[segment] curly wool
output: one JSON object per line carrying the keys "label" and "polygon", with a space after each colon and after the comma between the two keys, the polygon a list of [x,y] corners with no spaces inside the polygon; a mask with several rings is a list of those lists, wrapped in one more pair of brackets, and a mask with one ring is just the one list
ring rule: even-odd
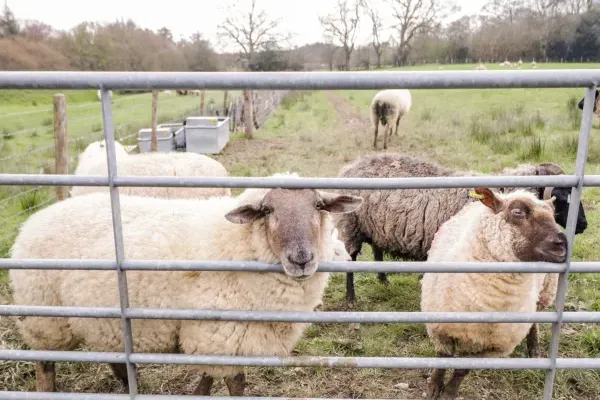
{"label": "curly wool", "polygon": [[[444,189],[361,190],[344,190],[343,193],[363,197],[363,205],[353,213],[334,215],[334,220],[340,232],[340,238],[345,244],[350,255],[360,251],[362,243],[372,243],[386,252],[400,258],[422,261],[426,258],[435,234],[441,225],[463,208],[466,203],[474,201],[468,194],[470,189],[462,188]],[[471,171],[458,171],[436,164],[398,153],[389,153],[365,156],[343,167],[337,176],[344,177],[375,178],[467,176],[482,175]],[[500,173],[504,175],[535,175],[536,166],[524,164],[512,169],[506,168]],[[531,187],[525,189],[536,194],[538,188]],[[505,192],[514,192],[518,188],[507,188]]]}
{"label": "curly wool", "polygon": [[[189,260],[254,260],[269,263],[279,263],[279,257],[272,253],[267,240],[263,219],[244,225],[229,223],[223,215],[240,205],[264,196],[268,189],[248,189],[237,198],[225,197],[202,200],[148,198],[133,196],[121,196],[122,221],[125,255],[126,259]],[[307,281],[296,281],[280,273],[227,272],[127,271],[130,307],[289,311],[311,311],[320,303],[329,278],[329,273],[318,272]],[[188,354],[250,355],[281,356],[289,354],[309,324],[293,323],[265,323],[233,321],[152,320],[134,319],[132,323],[134,352],[173,352],[178,349]],[[96,193],[64,200],[38,212],[23,224],[11,252],[13,259],[113,259],[115,254],[109,196],[105,193]],[[119,307],[117,277],[115,271],[10,270],[14,304],[59,306]],[[95,351],[122,351],[121,322],[116,319],[52,318],[26,317],[17,322],[26,344],[34,349],[69,350],[83,343]],[[322,261],[335,259],[331,217],[321,212],[321,236],[318,258]],[[232,376],[243,369],[235,366],[198,366],[200,370],[215,377]]]}
{"label": "curly wool", "polygon": [[[228,176],[228,172],[222,164],[207,156],[195,153],[181,152],[128,154],[122,145],[115,141],[115,147],[117,163],[117,171],[119,175],[132,176],[204,176],[223,177]],[[127,195],[172,198],[205,198],[223,196],[231,196],[230,188],[198,188],[140,187],[119,187],[120,193]],[[80,156],[78,165],[75,171],[75,175],[107,175],[107,159],[105,141],[99,141],[90,144]],[[71,196],[79,196],[85,194],[97,192],[105,192],[110,189],[105,186],[90,187],[76,186],[71,189]]]}
{"label": "curly wool", "polygon": [[[543,283],[544,274],[492,273],[426,273],[422,280],[421,310],[425,312],[475,312],[494,311],[517,312],[534,312]],[[491,210],[479,202],[467,205],[441,227],[436,239],[429,252],[428,261],[433,262],[440,261],[449,262],[494,261],[511,262],[520,261],[513,251],[512,243],[514,239],[505,221],[499,221]],[[475,323],[471,324],[455,323],[427,323],[428,334],[438,352],[449,354],[477,355],[483,357],[505,357],[511,354],[515,347],[525,338],[531,327],[532,323]],[[518,190],[504,197],[508,198],[526,197],[533,202],[541,203],[532,193],[522,190]]]}

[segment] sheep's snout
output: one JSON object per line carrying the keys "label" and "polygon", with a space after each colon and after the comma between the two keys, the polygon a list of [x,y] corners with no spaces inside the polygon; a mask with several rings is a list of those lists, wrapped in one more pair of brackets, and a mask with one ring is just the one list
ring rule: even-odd
{"label": "sheep's snout", "polygon": [[549,237],[545,240],[541,242],[538,250],[546,261],[551,262],[560,263],[565,262],[566,258],[567,251],[568,245],[566,237],[563,232],[558,232],[557,234]]}
{"label": "sheep's snout", "polygon": [[302,280],[310,278],[313,275],[317,268],[317,261],[314,253],[308,244],[304,245],[301,244],[292,246],[284,252],[282,263],[285,273],[289,276],[295,279]]}

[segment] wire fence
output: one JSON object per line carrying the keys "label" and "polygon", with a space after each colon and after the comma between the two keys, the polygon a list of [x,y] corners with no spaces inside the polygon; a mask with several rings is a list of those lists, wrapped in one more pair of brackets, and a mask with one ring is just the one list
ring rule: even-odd
{"label": "wire fence", "polygon": [[[0,185],[102,185],[110,187],[116,254],[115,260],[1,260],[0,268],[113,270],[118,278],[120,306],[115,308],[2,306],[0,315],[74,316],[96,318],[120,318],[122,322],[124,351],[119,353],[15,350],[0,350],[0,360],[104,362],[126,364],[130,395],[89,395],[73,394],[0,392],[0,398],[59,399],[82,399],[86,398],[117,399],[121,398],[146,399],[163,397],[138,395],[135,364],[185,364],[231,366],[301,366],[343,368],[405,368],[542,369],[546,371],[543,399],[553,399],[554,380],[557,369],[600,369],[600,358],[558,358],[562,322],[600,322],[599,313],[565,313],[565,299],[569,272],[600,272],[600,262],[572,263],[569,250],[565,264],[529,263],[418,263],[388,262],[371,263],[351,262],[330,262],[319,267],[324,271],[337,272],[363,271],[396,272],[410,271],[455,272],[560,272],[555,312],[551,313],[395,313],[355,313],[285,312],[173,309],[148,309],[132,308],[128,305],[126,270],[198,271],[282,271],[281,266],[249,261],[183,260],[129,260],[124,257],[118,186],[134,186],[264,188],[367,189],[533,186],[572,186],[566,234],[570,250],[573,244],[579,204],[583,186],[600,186],[600,176],[584,176],[591,124],[596,82],[600,81],[600,70],[562,70],[532,75],[523,71],[476,73],[408,73],[404,72],[382,73],[168,73],[159,77],[144,73],[128,73],[126,79],[119,73],[51,73],[0,73],[0,87],[47,87],[82,88],[94,85],[104,88],[140,88],[199,87],[229,89],[266,87],[275,90],[305,89],[450,88],[550,87],[586,87],[585,100],[574,175],[559,176],[494,176],[423,178],[343,178],[141,177],[117,176],[111,104],[107,90],[103,89],[104,130],[108,146],[108,175],[103,177],[56,175],[0,174]],[[233,320],[238,321],[325,321],[337,323],[368,320],[371,324],[393,321],[418,322],[527,321],[553,323],[548,358],[529,359],[507,358],[326,357],[288,357],[133,353],[131,320],[136,318]]]}
{"label": "wire fence", "polygon": [[[55,174],[55,155],[53,108],[44,108],[37,110],[0,114],[0,173],[26,173]],[[38,187],[12,188],[6,187],[0,188],[0,223],[4,228],[0,234],[0,257],[6,257],[19,226],[32,212],[52,203],[54,197],[51,188]],[[74,173],[79,155],[90,143],[103,139],[102,116],[99,102],[79,103],[67,106],[67,122],[69,149],[69,172]],[[138,129],[151,127],[151,96],[147,93],[119,97],[110,101],[114,110],[115,138],[123,145],[137,145]],[[175,91],[165,91],[159,96],[158,111],[158,123],[179,122],[189,116],[202,115],[201,102],[198,96],[175,94]],[[228,116],[230,120],[230,131],[235,132],[238,126],[243,125],[243,101],[238,92],[228,93],[228,104],[224,104],[222,92],[208,92],[205,100],[204,115],[215,115]],[[256,128],[261,128],[276,109],[287,91],[254,91],[254,119]]]}

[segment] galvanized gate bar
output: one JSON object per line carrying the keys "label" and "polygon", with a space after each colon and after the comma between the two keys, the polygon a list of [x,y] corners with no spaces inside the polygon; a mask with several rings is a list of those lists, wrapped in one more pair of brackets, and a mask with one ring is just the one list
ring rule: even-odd
{"label": "galvanized gate bar", "polygon": [[353,72],[148,72],[36,71],[0,71],[0,89],[96,89],[100,88],[113,89],[237,89],[278,90],[301,89],[325,90],[336,89],[404,89],[501,88],[549,88],[590,87],[600,83],[600,71],[596,69],[513,71],[377,71]]}
{"label": "galvanized gate bar", "polygon": [[[318,272],[403,272],[407,273],[430,272],[477,272],[486,273],[509,272],[544,273],[557,273],[565,271],[565,264],[540,262],[410,262],[396,261],[374,262],[359,261],[355,262],[347,261],[319,262]],[[121,270],[154,271],[228,271],[283,272],[282,264],[269,264],[260,262],[244,261],[179,260],[166,261],[162,260],[126,260],[121,263]],[[116,270],[116,262],[110,260],[40,259],[0,259],[0,269],[37,269],[66,270]],[[600,272],[600,262],[580,262],[572,264],[571,272]]]}
{"label": "galvanized gate bar", "polygon": [[[146,176],[123,176],[115,177],[113,182],[115,186],[138,187],[205,187],[250,188],[291,188],[338,189],[375,189],[382,190],[436,188],[466,188],[478,186],[495,187],[571,187],[578,184],[578,178],[573,175],[559,175],[557,176],[483,176],[453,177],[451,181],[444,177],[392,178],[326,178],[288,177],[284,178],[276,177],[199,177],[167,176],[154,177]],[[23,174],[0,174],[0,185],[79,186],[108,186],[108,178],[101,176],[45,175]],[[600,175],[599,180],[595,181],[600,187]]]}
{"label": "galvanized gate bar", "polygon": [[126,272],[121,269],[121,264],[125,257],[122,229],[119,190],[114,183],[117,171],[116,155],[114,133],[114,126],[112,118],[111,98],[107,88],[101,88],[101,95],[103,124],[106,142],[107,160],[107,170],[110,196],[116,259],[116,269],[118,284],[123,340],[124,347],[129,390],[132,400],[137,393],[137,379],[134,367],[129,357],[133,350],[133,344],[131,322],[125,315],[124,311],[129,307],[127,279]]}
{"label": "galvanized gate bar", "polygon": [[[120,394],[90,394],[68,393],[48,393],[26,392],[0,392],[0,400],[119,400],[130,399],[130,395]],[[326,398],[314,398],[274,397],[259,397],[247,396],[249,397],[229,396],[225,397],[221,396],[204,396],[182,395],[136,395],[135,400],[228,400],[324,400],[331,400]],[[397,399],[371,399],[374,400],[399,400]],[[336,398],[336,400],[357,400],[355,399],[341,399]]]}
{"label": "galvanized gate bar", "polygon": [[578,185],[572,188],[571,197],[571,201],[569,206],[566,230],[566,235],[568,242],[566,265],[565,271],[560,274],[557,290],[555,306],[558,314],[558,321],[552,325],[552,334],[549,347],[549,356],[552,363],[552,367],[547,373],[544,388],[544,399],[549,400],[552,398],[556,368],[556,360],[558,353],[561,326],[563,321],[564,308],[566,299],[570,262],[572,256],[575,236],[575,231],[581,197],[583,189],[583,178],[584,178],[592,123],[593,111],[595,104],[595,85],[593,87],[586,89],[585,96],[580,133],[578,143],[578,148],[575,166],[575,172],[579,181]]}
{"label": "galvanized gate bar", "polygon": [[[204,309],[139,308],[127,308],[124,315],[130,319],[163,319],[273,322],[330,323],[410,323],[447,322],[470,322],[523,323],[528,322],[553,323],[558,321],[557,312],[312,312],[278,311],[228,310]],[[31,316],[54,317],[95,318],[121,318],[121,308],[113,307],[34,306],[6,305],[0,305],[0,316]],[[564,312],[563,317],[563,322],[574,323],[600,323],[600,312]]]}
{"label": "galvanized gate bar", "polygon": [[[446,358],[424,357],[337,357],[315,356],[282,357],[264,356],[239,356],[151,353],[132,353],[129,358],[134,364],[166,364],[189,365],[235,366],[254,367],[314,367],[337,368],[376,368],[409,369],[441,368],[448,369],[460,368],[473,369],[550,369],[552,366],[550,358]],[[3,350],[3,359],[15,361],[36,361],[80,362],[99,363],[126,363],[126,353],[67,351]],[[600,369],[600,358],[557,358],[556,369]]]}

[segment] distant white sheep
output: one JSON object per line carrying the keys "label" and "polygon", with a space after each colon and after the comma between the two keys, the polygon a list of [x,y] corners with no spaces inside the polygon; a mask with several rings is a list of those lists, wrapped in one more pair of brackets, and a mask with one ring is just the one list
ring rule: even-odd
{"label": "distant white sheep", "polygon": [[371,104],[371,119],[374,126],[374,136],[373,147],[377,150],[377,140],[379,124],[381,123],[384,127],[384,139],[383,148],[387,150],[388,139],[392,134],[392,129],[397,136],[398,134],[398,128],[400,120],[410,111],[412,104],[412,99],[410,91],[406,89],[389,89],[378,92],[374,97]]}
{"label": "distant white sheep", "polygon": [[[115,147],[117,163],[117,171],[119,175],[140,176],[208,176],[221,177],[228,176],[228,172],[222,164],[207,156],[190,152],[156,152],[136,154],[128,154],[123,146],[115,141]],[[217,196],[228,196],[232,193],[229,188],[191,188],[181,187],[177,188],[159,187],[119,187],[120,193],[128,195],[147,196],[170,198],[205,198]],[[74,175],[107,176],[107,159],[105,141],[101,140],[90,144],[79,157],[79,162]],[[104,192],[110,189],[106,186],[74,186],[71,191],[72,197],[95,192]]]}
{"label": "distant white sheep", "polygon": [[487,68],[482,63],[478,63],[480,64],[476,67],[476,70],[487,70]]}
{"label": "distant white sheep", "polygon": [[[209,271],[127,271],[131,307],[235,310],[290,311],[311,311],[320,303],[329,278],[328,273],[318,271],[319,263],[336,259],[331,213],[350,212],[361,206],[362,198],[306,189],[248,189],[237,197],[224,197],[201,200],[183,199],[172,200],[131,196],[121,196],[122,227],[126,259],[253,261],[283,265],[283,272]],[[174,352],[178,349],[187,354],[254,356],[288,356],[309,324],[282,322],[253,322],[218,320],[167,320],[133,319],[133,351],[143,353]],[[11,257],[21,259],[113,259],[115,254],[109,195],[105,193],[95,193],[58,202],[32,215],[21,227],[11,252]],[[115,271],[55,270],[10,270],[14,303],[24,305],[110,307],[120,305]],[[118,319],[101,319],[25,317],[17,321],[18,328],[30,349],[71,350],[82,344],[95,351],[123,351],[121,324]],[[197,367],[202,378],[195,394],[210,395],[213,378],[224,377],[232,397],[244,393],[244,367],[204,365]],[[39,392],[55,390],[53,363],[38,362],[36,372]],[[121,365],[112,367],[114,372],[126,385],[127,378]]]}

